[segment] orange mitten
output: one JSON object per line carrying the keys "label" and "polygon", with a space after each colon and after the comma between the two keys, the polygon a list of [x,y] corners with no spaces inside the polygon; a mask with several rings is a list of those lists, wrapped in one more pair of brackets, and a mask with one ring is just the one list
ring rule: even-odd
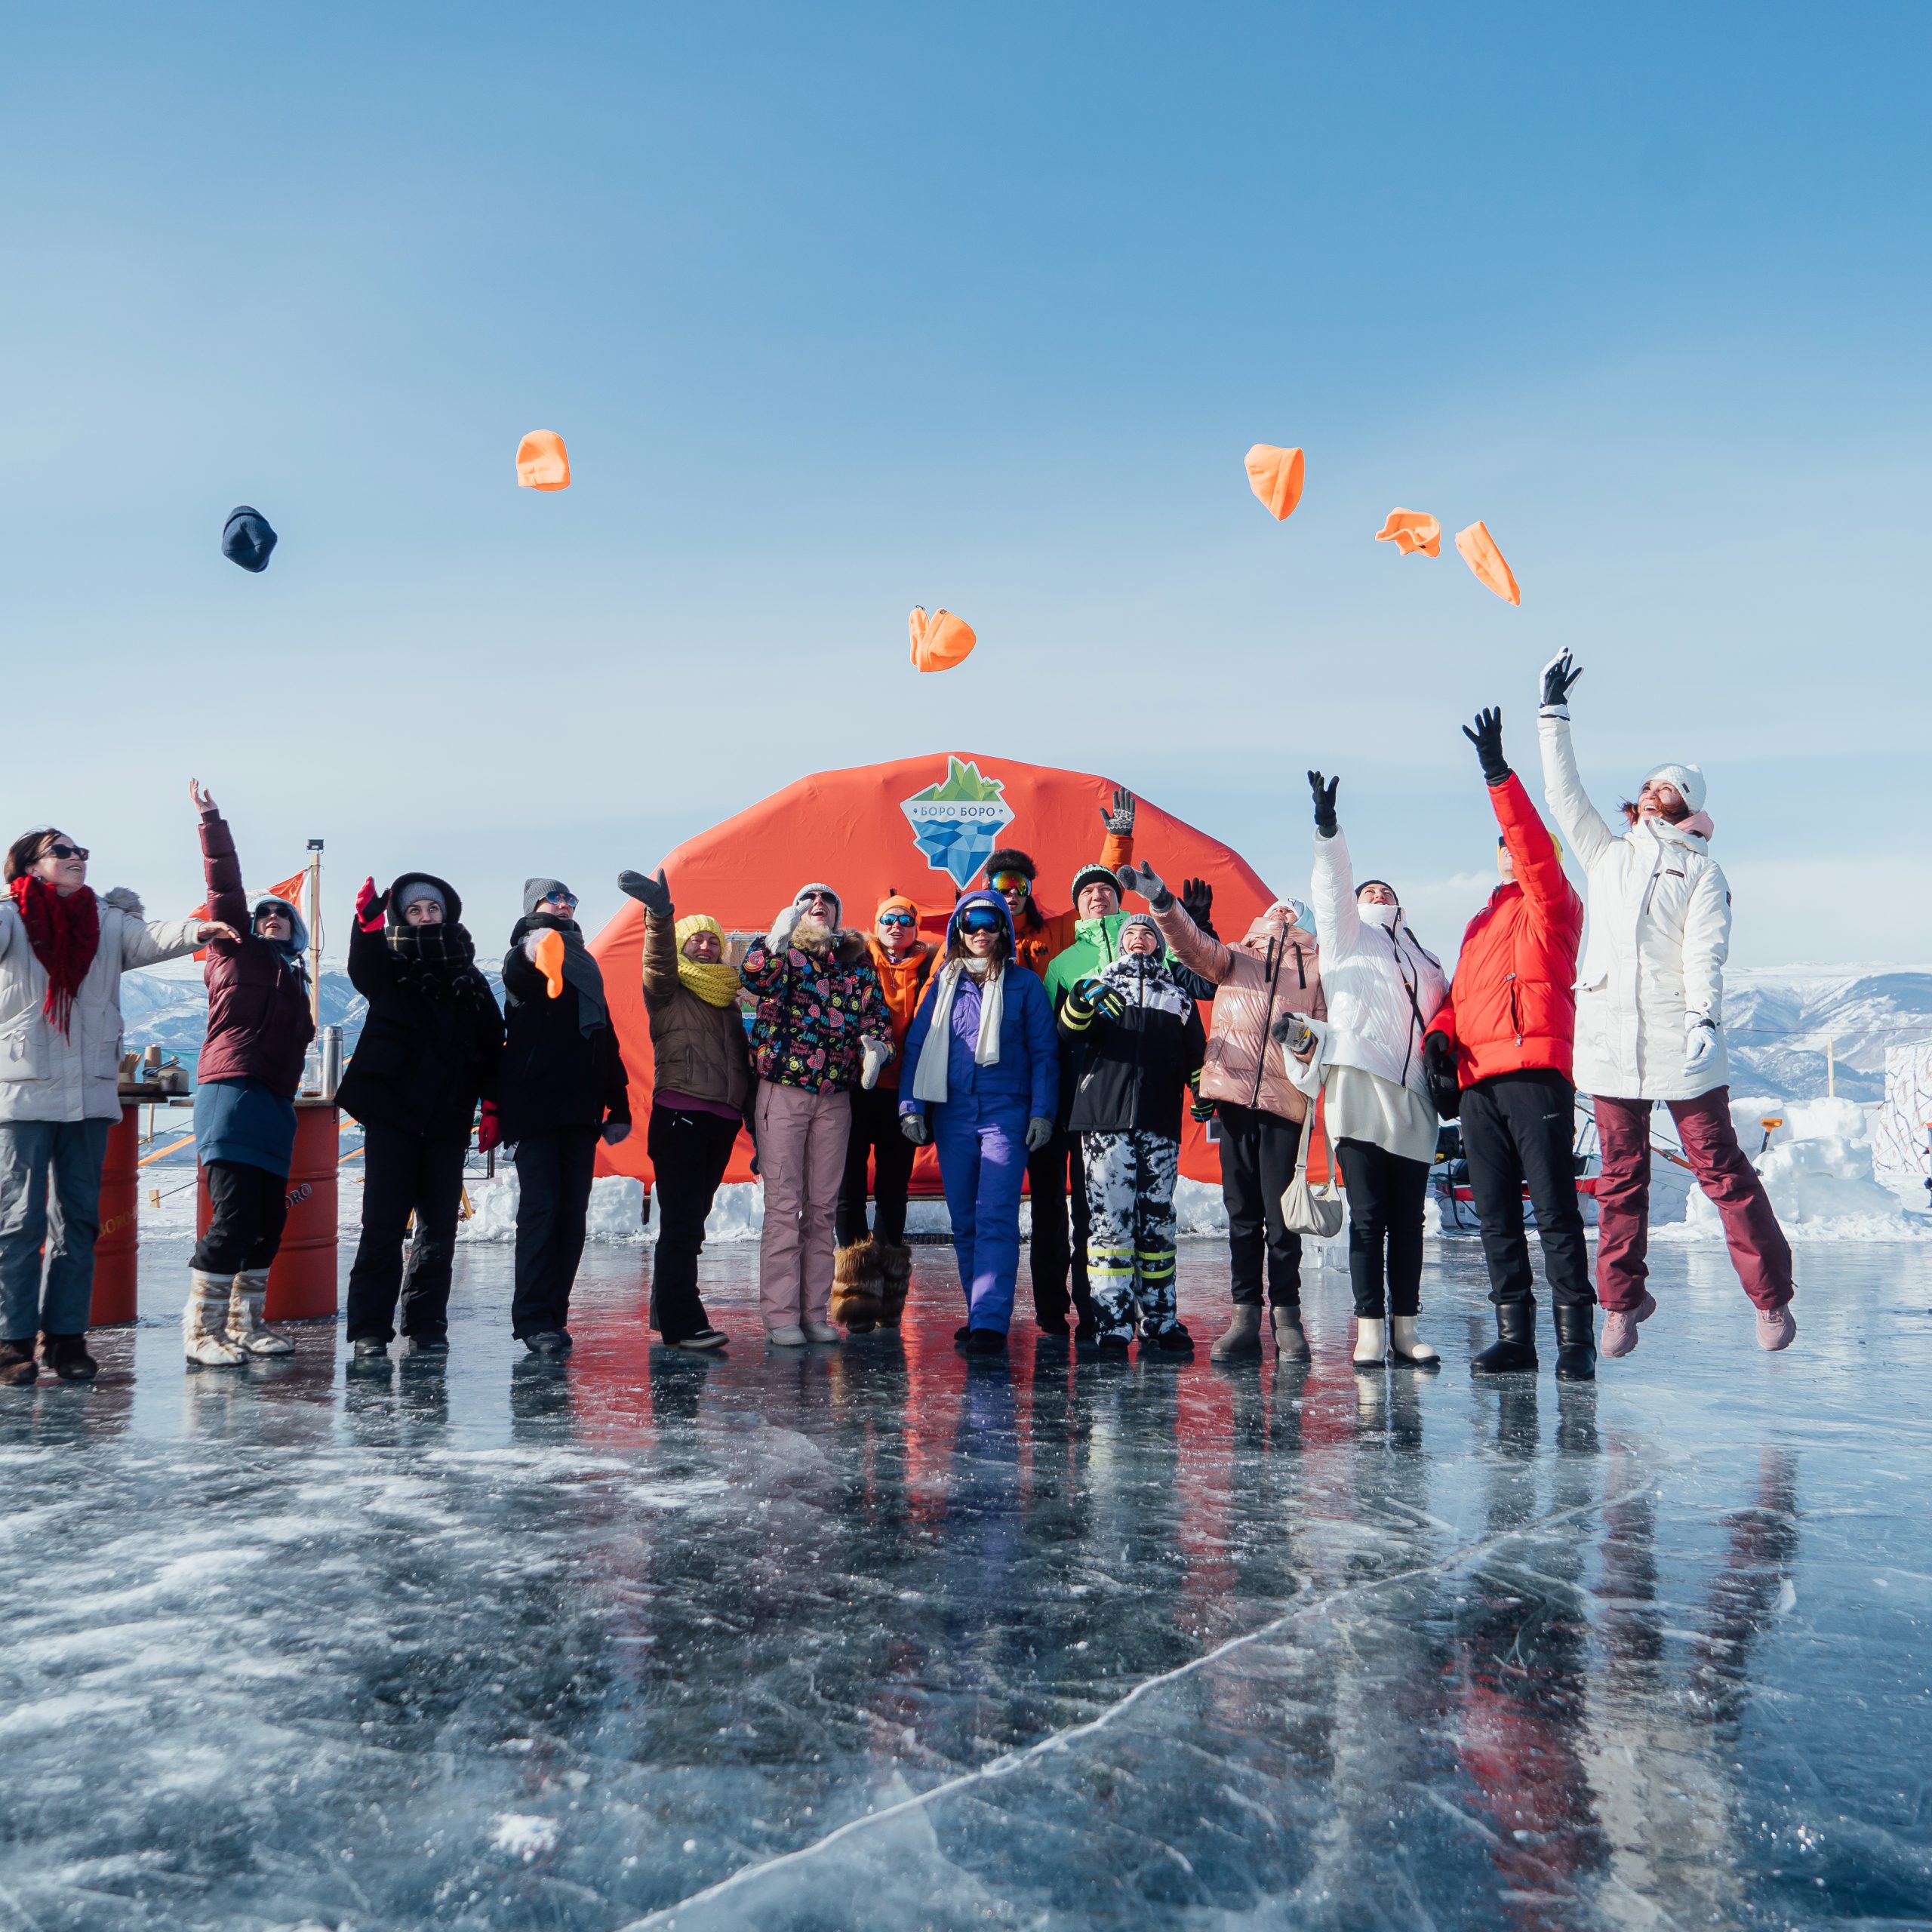
{"label": "orange mitten", "polygon": [[1456,546],[1477,579],[1500,597],[1516,606],[1520,606],[1520,591],[1513,574],[1482,521],[1478,521],[1456,534]]}
{"label": "orange mitten", "polygon": [[912,663],[921,672],[943,671],[958,665],[973,651],[977,640],[974,629],[956,616],[942,608],[929,617],[923,607],[915,607],[909,616]]}
{"label": "orange mitten", "polygon": [[1303,488],[1304,454],[1300,447],[1285,448],[1258,443],[1247,451],[1244,461],[1254,494],[1278,520],[1284,519],[1296,509]]}
{"label": "orange mitten", "polygon": [[546,930],[539,938],[534,952],[534,963],[548,980],[547,996],[552,1000],[560,998],[565,984],[563,971],[566,948],[562,934],[553,930]]}
{"label": "orange mitten", "polygon": [[1375,541],[1394,541],[1401,553],[1406,555],[1418,550],[1431,557],[1439,555],[1441,528],[1438,519],[1428,513],[1398,508],[1390,512]]}
{"label": "orange mitten", "polygon": [[555,432],[540,430],[527,433],[520,441],[515,460],[518,486],[546,491],[561,491],[568,487],[571,481],[568,459],[563,439]]}

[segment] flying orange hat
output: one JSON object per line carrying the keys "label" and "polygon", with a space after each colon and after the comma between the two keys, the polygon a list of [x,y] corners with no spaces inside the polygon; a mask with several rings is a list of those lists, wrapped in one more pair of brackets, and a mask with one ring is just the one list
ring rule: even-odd
{"label": "flying orange hat", "polygon": [[973,651],[977,642],[976,633],[964,620],[941,608],[930,617],[923,607],[915,607],[909,615],[910,657],[915,669],[922,672],[940,672],[958,666]]}
{"label": "flying orange hat", "polygon": [[568,457],[562,438],[555,432],[539,429],[525,435],[520,442],[515,458],[518,485],[547,492],[568,488],[571,480]]}
{"label": "flying orange hat", "polygon": [[1481,520],[1458,532],[1454,540],[1457,549],[1478,580],[1501,598],[1515,606],[1520,606],[1520,592],[1513,574]]}
{"label": "flying orange hat", "polygon": [[1398,508],[1391,511],[1374,540],[1395,542],[1400,553],[1407,555],[1419,550],[1432,558],[1439,555],[1441,534],[1440,521],[1429,513]]}
{"label": "flying orange hat", "polygon": [[535,946],[534,963],[547,980],[547,997],[553,1001],[561,997],[565,982],[564,972],[566,946],[561,934],[552,929],[543,931]]}
{"label": "flying orange hat", "polygon": [[1244,462],[1254,494],[1278,520],[1284,520],[1297,508],[1303,487],[1304,454],[1300,447],[1286,448],[1257,443],[1247,452]]}

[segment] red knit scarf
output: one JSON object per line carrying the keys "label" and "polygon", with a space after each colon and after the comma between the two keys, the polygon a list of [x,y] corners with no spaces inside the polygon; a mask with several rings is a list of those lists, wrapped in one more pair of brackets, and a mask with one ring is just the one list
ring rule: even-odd
{"label": "red knit scarf", "polygon": [[91,889],[84,887],[64,897],[38,876],[22,875],[12,881],[10,891],[24,925],[32,952],[48,974],[48,986],[42,1010],[64,1035],[68,1033],[74,999],[95,957],[100,937],[98,903]]}

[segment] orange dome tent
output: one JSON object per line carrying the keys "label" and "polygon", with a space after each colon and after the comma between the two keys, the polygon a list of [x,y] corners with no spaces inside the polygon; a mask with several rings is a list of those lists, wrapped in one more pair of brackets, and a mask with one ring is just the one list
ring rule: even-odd
{"label": "orange dome tent", "polygon": [[[804,881],[823,878],[841,895],[846,924],[864,926],[878,900],[895,888],[919,906],[923,936],[939,938],[958,893],[976,881],[998,844],[1019,845],[1038,861],[1041,905],[1063,910],[1075,869],[1097,858],[1103,835],[1099,809],[1111,802],[1114,779],[974,754],[940,752],[807,777],[681,844],[663,860],[679,915],[709,912],[730,932],[761,934]],[[652,1179],[644,1134],[652,1084],[650,1036],[641,989],[643,908],[629,901],[590,944],[605,974],[607,995],[625,1060],[638,1131],[599,1154],[598,1172]],[[1235,851],[1143,799],[1135,829],[1136,852],[1172,881],[1198,875],[1214,888],[1214,923],[1223,934],[1240,935],[1275,897]],[[1198,1123],[1185,1123],[1181,1171],[1195,1180],[1218,1181],[1218,1156]],[[915,1176],[915,1192],[937,1192],[937,1173],[930,1149],[921,1151]],[[749,1143],[741,1134],[727,1180],[749,1180]]]}

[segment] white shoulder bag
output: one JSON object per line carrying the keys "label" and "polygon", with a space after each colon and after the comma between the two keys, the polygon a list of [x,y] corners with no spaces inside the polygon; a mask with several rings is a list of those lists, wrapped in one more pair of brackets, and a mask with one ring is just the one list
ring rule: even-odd
{"label": "white shoulder bag", "polygon": [[[1290,1232],[1328,1238],[1339,1233],[1346,1217],[1346,1207],[1343,1192],[1337,1180],[1331,1143],[1326,1132],[1325,1111],[1317,1104],[1311,1106],[1303,1132],[1294,1177],[1281,1198],[1283,1221]],[[1318,1124],[1321,1129],[1329,1173],[1328,1180],[1320,1188],[1311,1187],[1306,1177],[1309,1145]]]}

